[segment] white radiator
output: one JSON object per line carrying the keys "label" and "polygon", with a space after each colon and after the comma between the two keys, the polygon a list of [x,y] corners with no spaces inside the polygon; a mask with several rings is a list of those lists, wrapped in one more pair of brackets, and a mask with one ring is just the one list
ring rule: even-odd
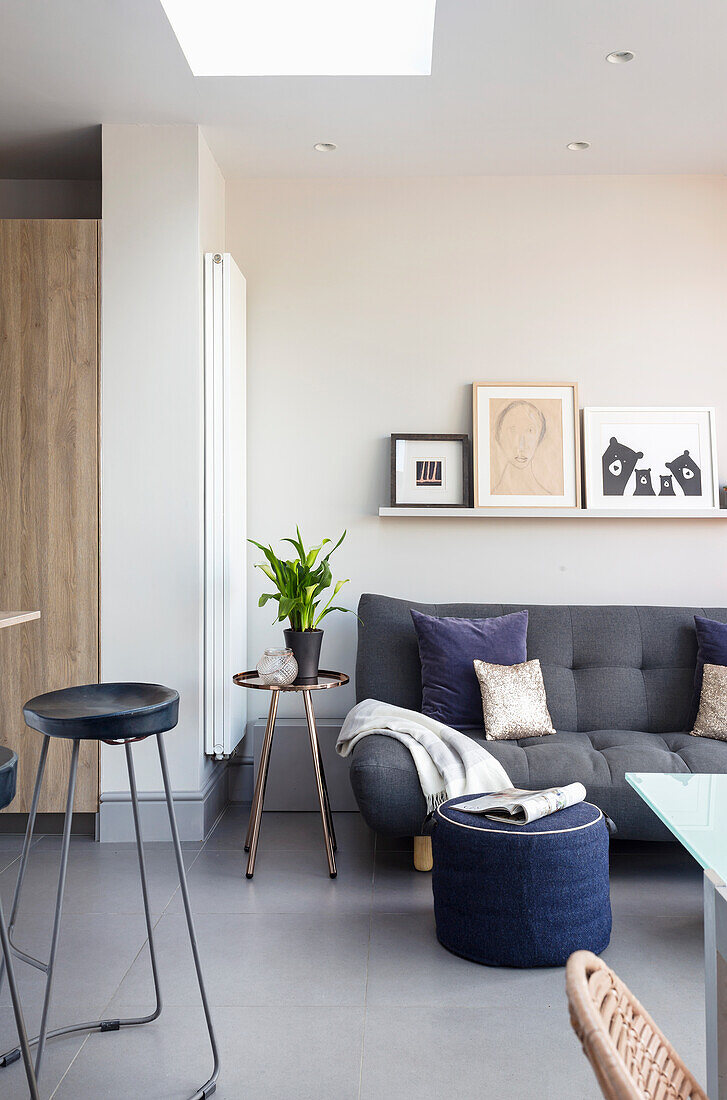
{"label": "white radiator", "polygon": [[232,684],[232,675],[246,668],[246,449],[245,342],[246,281],[229,253],[205,253],[204,268],[205,491],[205,597],[204,620],[205,752],[218,758],[229,755],[245,735],[246,691]]}

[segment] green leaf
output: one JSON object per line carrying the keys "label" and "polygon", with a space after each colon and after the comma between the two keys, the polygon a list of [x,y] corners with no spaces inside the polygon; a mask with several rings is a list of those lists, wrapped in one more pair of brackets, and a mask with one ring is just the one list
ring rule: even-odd
{"label": "green leaf", "polygon": [[274,572],[276,583],[279,583],[280,571],[281,564],[271,547],[267,547],[259,543],[252,539],[247,540],[259,548],[263,552]]}
{"label": "green leaf", "polygon": [[334,608],[330,606],[333,599],[347,581],[346,579],[338,582],[333,592],[329,598],[322,611],[315,621],[314,626],[317,626],[320,621],[332,610],[346,610],[348,609]]}
{"label": "green leaf", "polygon": [[293,598],[281,597],[279,603],[279,614],[281,619],[289,617],[290,613],[295,609],[297,601]]}
{"label": "green leaf", "polygon": [[345,528],[343,533],[338,541],[328,553],[323,560],[327,561],[337,548],[341,545],[345,538],[347,533]]}
{"label": "green leaf", "polygon": [[325,538],[318,546],[311,549],[308,553],[305,560],[308,567],[311,568],[314,564],[319,553],[326,544],[330,543],[331,539]]}
{"label": "green leaf", "polygon": [[344,607],[336,606],[330,606],[325,609],[318,617],[316,621],[316,625],[331,612],[337,611],[354,614],[358,620],[359,616],[352,610]]}
{"label": "green leaf", "polygon": [[260,563],[255,563],[254,567],[260,569],[273,583],[277,583],[275,575],[271,569],[267,564],[258,562]]}
{"label": "green leaf", "polygon": [[258,603],[258,607],[263,607],[270,599],[280,601],[280,595],[276,593],[263,593],[260,597]]}
{"label": "green leaf", "polygon": [[298,552],[301,561],[305,561],[306,554],[299,527],[296,527],[297,539],[287,537],[282,540],[293,545]]}

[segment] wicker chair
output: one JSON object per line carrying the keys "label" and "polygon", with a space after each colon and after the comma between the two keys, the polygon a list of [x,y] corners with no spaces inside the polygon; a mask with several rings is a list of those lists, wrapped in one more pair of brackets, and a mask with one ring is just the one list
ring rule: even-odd
{"label": "wicker chair", "polygon": [[707,1096],[654,1022],[628,988],[602,960],[589,951],[578,951],[570,956],[566,968],[566,988],[572,1025],[593,1068],[603,1095],[608,1100],[708,1100]]}

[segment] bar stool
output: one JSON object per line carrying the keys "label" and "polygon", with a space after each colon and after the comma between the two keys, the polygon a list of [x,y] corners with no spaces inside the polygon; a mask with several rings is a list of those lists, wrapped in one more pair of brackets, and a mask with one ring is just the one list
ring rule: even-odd
{"label": "bar stool", "polygon": [[[7,969],[9,987],[20,1045],[17,1056],[22,1054],[31,1100],[38,1100],[39,1094],[28,1041],[21,1004],[14,973],[12,954],[8,933],[0,899],[0,944],[2,948],[2,958],[0,967],[4,964]],[[7,807],[15,797],[17,770],[17,755],[7,748],[0,746],[0,809]],[[0,980],[2,975],[0,968]]]}
{"label": "bar stool", "polygon": [[[138,683],[87,684],[48,693],[30,700],[23,709],[26,724],[44,735],[28,822],[10,914],[8,932],[9,949],[17,958],[46,973],[46,985],[39,1035],[30,1041],[29,1046],[37,1046],[35,1073],[39,1079],[46,1039],[81,1031],[116,1031],[123,1027],[148,1023],[160,1017],[162,1006],[139,814],[138,798],[131,744],[151,736],[156,737],[162,776],[185,916],[214,1062],[212,1075],[191,1100],[204,1100],[215,1092],[220,1070],[219,1054],[200,961],[171,789],[163,733],[178,725],[179,692],[159,685]],[[123,744],[125,749],[145,917],[156,1002],[154,1010],[144,1017],[96,1020],[49,1030],[48,1021],[62,913],[80,743],[85,740],[95,740],[110,744]],[[53,736],[73,741],[71,756],[54,920],[48,962],[42,962],[18,948],[12,939],[31,844],[50,740]],[[0,1068],[18,1060],[21,1051],[17,1048],[0,1057]]]}

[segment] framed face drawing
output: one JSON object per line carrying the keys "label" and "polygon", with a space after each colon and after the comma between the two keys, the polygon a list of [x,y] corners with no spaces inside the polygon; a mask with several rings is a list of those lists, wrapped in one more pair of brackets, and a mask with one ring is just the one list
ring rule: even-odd
{"label": "framed face drawing", "polygon": [[577,385],[571,383],[532,385],[505,383],[475,383],[473,387],[474,462],[475,508],[521,508],[525,507],[576,508],[580,506],[580,476]]}
{"label": "framed face drawing", "polygon": [[615,408],[596,407],[583,410],[586,495],[587,507],[601,509],[670,511],[720,507],[716,448],[715,409],[708,407],[682,408]]}

